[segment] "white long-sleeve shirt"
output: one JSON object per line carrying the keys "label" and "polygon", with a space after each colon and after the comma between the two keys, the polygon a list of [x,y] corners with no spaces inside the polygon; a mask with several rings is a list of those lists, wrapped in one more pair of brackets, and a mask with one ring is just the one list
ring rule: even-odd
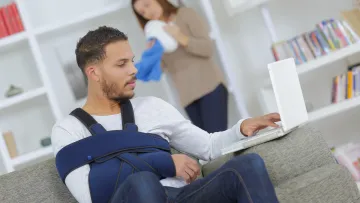
{"label": "white long-sleeve shirt", "polygon": [[[132,99],[132,104],[134,109],[135,121],[140,132],[152,133],[159,135],[168,141],[172,147],[178,150],[192,155],[202,160],[211,160],[221,155],[221,149],[245,137],[240,132],[241,119],[236,125],[230,129],[225,131],[210,134],[195,126],[188,120],[183,117],[180,112],[176,110],[173,106],[162,100],[154,97],[139,97]],[[92,135],[83,124],[74,117],[69,115],[64,119],[54,125],[51,137],[55,156],[65,146]],[[90,169],[89,165],[85,165],[71,172],[65,179],[65,183],[72,194],[79,203],[91,203],[91,199],[88,181],[88,178]],[[96,121],[102,125],[107,130],[122,130],[121,114],[116,114],[107,116],[93,116]],[[174,177],[161,180],[161,185],[172,187],[183,187],[186,183],[182,179]]]}

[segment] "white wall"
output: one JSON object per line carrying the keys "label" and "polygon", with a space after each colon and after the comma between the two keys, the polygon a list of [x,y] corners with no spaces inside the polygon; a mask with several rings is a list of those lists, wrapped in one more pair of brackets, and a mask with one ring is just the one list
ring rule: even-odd
{"label": "white wall", "polygon": [[[213,0],[213,5],[216,10],[216,14],[218,22],[221,27],[221,31],[231,55],[230,57],[235,67],[236,73],[241,81],[239,90],[243,91],[249,111],[251,115],[260,115],[263,113],[261,109],[257,94],[262,83],[268,77],[267,68],[268,63],[274,61],[270,48],[272,42],[261,15],[259,8],[253,9],[230,18],[220,0]],[[340,11],[351,8],[352,4],[352,0],[305,0],[301,1],[295,0],[271,0],[268,5],[271,14],[276,28],[279,40],[285,40],[315,28],[315,24],[327,18],[340,18]],[[327,81],[317,81],[321,84]]]}

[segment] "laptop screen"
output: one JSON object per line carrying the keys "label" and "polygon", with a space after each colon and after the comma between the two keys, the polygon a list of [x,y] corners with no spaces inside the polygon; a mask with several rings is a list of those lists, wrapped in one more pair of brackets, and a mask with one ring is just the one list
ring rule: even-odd
{"label": "laptop screen", "polygon": [[286,131],[298,126],[308,120],[308,116],[298,75],[296,70],[296,66],[295,62],[293,58],[286,59],[269,64],[268,63],[268,67],[273,88],[277,105],[282,122],[283,129]]}

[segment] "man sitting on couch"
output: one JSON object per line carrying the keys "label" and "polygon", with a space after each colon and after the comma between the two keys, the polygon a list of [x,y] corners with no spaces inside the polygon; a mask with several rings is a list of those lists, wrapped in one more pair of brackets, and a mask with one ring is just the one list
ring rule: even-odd
{"label": "man sitting on couch", "polygon": [[[77,201],[81,203],[98,202],[125,202],[138,203],[193,202],[249,203],[278,202],[273,186],[270,180],[263,160],[256,154],[239,156],[229,161],[216,171],[202,179],[196,179],[200,172],[197,162],[185,154],[170,154],[169,146],[203,160],[211,160],[221,156],[221,149],[268,126],[277,127],[275,123],[280,120],[279,114],[275,113],[255,118],[240,120],[237,124],[227,131],[209,134],[193,125],[180,114],[174,107],[162,100],[154,97],[133,98],[137,71],[133,63],[134,56],[126,35],[117,29],[104,26],[89,32],[78,42],[76,49],[77,63],[88,79],[88,100],[82,109],[78,109],[54,126],[52,133],[52,140],[59,174]],[[129,125],[132,121],[132,106],[134,111],[134,117],[137,125]],[[127,104],[127,109],[123,108]]]}

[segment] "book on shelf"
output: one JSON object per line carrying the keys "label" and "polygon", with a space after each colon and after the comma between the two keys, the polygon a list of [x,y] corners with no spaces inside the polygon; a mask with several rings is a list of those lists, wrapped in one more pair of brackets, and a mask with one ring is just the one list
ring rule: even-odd
{"label": "book on shelf", "polygon": [[12,132],[8,131],[10,132],[5,132],[3,133],[3,137],[5,141],[5,143],[7,147],[8,153],[9,151],[10,158],[14,158],[18,156],[17,148],[16,145],[14,137]]}
{"label": "book on shelf", "polygon": [[3,38],[20,32],[24,31],[24,28],[21,17],[18,10],[16,3],[11,3],[0,8],[0,38]]}
{"label": "book on shelf", "polygon": [[330,20],[325,20],[315,25],[315,29],[311,31],[304,33],[289,40],[282,41],[277,43],[273,44],[271,48],[273,54],[276,61],[281,60],[288,58],[294,58],[297,65],[302,64],[330,53],[356,43],[359,41],[359,36],[347,22],[343,20],[329,19]]}
{"label": "book on shelf", "polygon": [[349,99],[360,96],[360,64],[356,64],[349,67],[347,72],[337,76],[333,78],[332,85],[332,90],[331,99],[332,103],[336,103]]}

